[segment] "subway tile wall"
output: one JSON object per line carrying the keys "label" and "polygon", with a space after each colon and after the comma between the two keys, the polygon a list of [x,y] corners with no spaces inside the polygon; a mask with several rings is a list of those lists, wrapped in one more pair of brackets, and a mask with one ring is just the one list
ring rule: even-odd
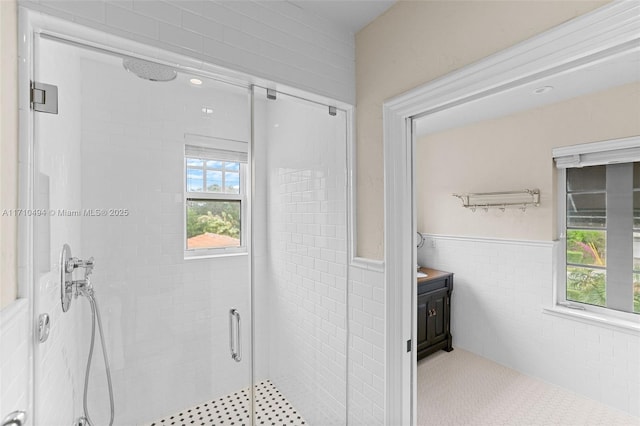
{"label": "subway tile wall", "polygon": [[[264,342],[256,342],[256,372],[258,380],[268,377],[310,425],[345,425],[347,416],[347,289],[346,166],[346,117],[342,110],[333,118],[327,108],[281,94],[276,101],[266,101],[265,93],[260,90],[256,94],[255,118],[258,130],[255,144],[257,185],[255,221],[265,225],[254,228],[257,240],[255,292],[266,296],[266,309],[257,306],[255,335]],[[261,357],[269,356],[268,373]]]}
{"label": "subway tile wall", "polygon": [[384,319],[385,315],[384,298],[384,274],[380,262],[360,260],[358,263],[350,266],[349,284],[349,378],[349,425],[363,426],[384,425],[384,384],[385,370],[384,366],[385,350],[385,328]]}
{"label": "subway tile wall", "polygon": [[462,237],[427,236],[427,243],[418,253],[419,264],[455,273],[452,300],[452,323],[453,345],[478,354],[508,367],[561,386],[636,416],[640,416],[640,337],[635,334],[580,322],[543,313],[544,308],[550,307],[553,277],[553,243],[478,239]]}
{"label": "subway tile wall", "polygon": [[232,1],[130,0],[122,1],[104,0],[82,1],[34,0],[18,0],[20,5],[129,39],[192,57],[207,62],[353,104],[355,100],[355,42],[354,35],[310,14],[288,2],[256,1]]}
{"label": "subway tile wall", "polygon": [[14,303],[4,308],[0,312],[0,372],[0,416],[5,416],[9,413],[17,410],[28,411],[29,405],[29,366],[30,360],[28,335],[30,336],[29,323],[29,312],[28,299],[20,299]]}

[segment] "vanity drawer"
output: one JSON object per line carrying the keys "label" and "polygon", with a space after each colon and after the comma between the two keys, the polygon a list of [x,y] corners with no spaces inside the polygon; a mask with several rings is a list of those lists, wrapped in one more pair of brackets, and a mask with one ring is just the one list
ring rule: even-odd
{"label": "vanity drawer", "polygon": [[418,295],[444,288],[448,288],[451,289],[452,285],[452,274],[444,277],[436,277],[432,279],[426,278],[423,282],[422,280],[418,282]]}

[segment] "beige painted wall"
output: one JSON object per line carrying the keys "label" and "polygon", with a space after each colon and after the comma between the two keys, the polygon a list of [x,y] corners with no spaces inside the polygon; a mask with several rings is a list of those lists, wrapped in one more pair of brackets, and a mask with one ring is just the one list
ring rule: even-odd
{"label": "beige painted wall", "polygon": [[[555,167],[551,156],[552,148],[583,143],[640,135],[640,83],[634,83],[539,108],[422,137],[417,141],[416,152],[416,194],[418,231],[443,235],[488,237],[533,240],[551,240],[556,238],[556,198]],[[473,212],[461,206],[461,202],[451,193],[507,191],[538,187],[541,192],[541,207],[527,209],[524,213],[517,209],[480,211]]]}
{"label": "beige painted wall", "polygon": [[17,222],[15,217],[2,216],[2,211],[6,209],[13,209],[17,207],[17,66],[17,29],[16,0],[0,0],[0,55],[2,59],[0,65],[0,309],[7,305],[17,297],[17,282],[16,278],[17,260]]}
{"label": "beige painted wall", "polygon": [[384,14],[359,32],[356,36],[357,160],[357,250],[360,257],[383,259],[383,159],[382,136],[382,105],[385,100],[474,62],[603,5],[606,1],[400,1]]}

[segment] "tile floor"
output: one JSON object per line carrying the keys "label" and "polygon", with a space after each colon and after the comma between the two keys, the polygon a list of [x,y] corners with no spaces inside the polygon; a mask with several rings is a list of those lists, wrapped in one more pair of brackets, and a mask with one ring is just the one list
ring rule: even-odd
{"label": "tile floor", "polygon": [[418,426],[428,425],[511,426],[588,426],[640,426],[640,419],[560,387],[523,374],[462,349],[457,348],[449,353],[441,351],[418,361],[417,395]]}
{"label": "tile floor", "polygon": [[[234,393],[184,410],[171,416],[153,422],[148,426],[232,426],[250,426],[251,395],[250,388],[246,388]],[[255,385],[255,394],[256,400],[255,407],[256,425],[277,426],[297,426],[306,425],[304,419],[291,405],[271,381],[267,380]]]}

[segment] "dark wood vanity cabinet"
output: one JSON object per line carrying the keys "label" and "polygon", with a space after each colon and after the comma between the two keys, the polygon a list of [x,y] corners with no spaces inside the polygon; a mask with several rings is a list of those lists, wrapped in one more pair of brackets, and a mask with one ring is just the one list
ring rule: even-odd
{"label": "dark wood vanity cabinet", "polygon": [[428,277],[418,278],[417,315],[417,360],[442,349],[448,352],[453,350],[450,328],[451,295],[453,288],[453,274],[428,268],[421,268],[420,271],[426,273]]}

